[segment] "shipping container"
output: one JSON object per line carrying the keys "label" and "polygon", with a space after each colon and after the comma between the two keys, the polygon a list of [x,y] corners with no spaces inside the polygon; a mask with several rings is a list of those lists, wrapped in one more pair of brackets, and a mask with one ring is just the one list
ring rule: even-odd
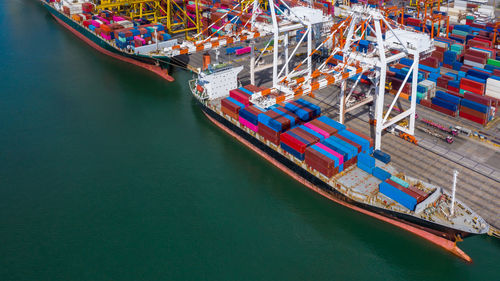
{"label": "shipping container", "polygon": [[345,125],[338,122],[332,119],[325,116],[321,116],[316,119],[338,130],[339,131],[343,130],[346,128]]}
{"label": "shipping container", "polygon": [[382,181],[384,181],[390,178],[391,176],[391,174],[390,173],[386,171],[381,168],[377,167],[375,167],[372,172],[372,175],[376,177],[378,179]]}
{"label": "shipping container", "polygon": [[417,199],[413,197],[404,192],[390,184],[386,181],[379,183],[379,191],[383,194],[402,205],[403,206],[412,211],[414,210],[417,203]]}
{"label": "shipping container", "polygon": [[347,158],[348,160],[353,158],[357,153],[355,148],[349,145],[346,146],[346,143],[342,141],[334,136],[332,136],[324,140],[323,144],[337,151],[340,150],[347,154]]}
{"label": "shipping container", "polygon": [[391,179],[393,181],[406,188],[409,186],[409,183],[408,183],[401,179],[395,176],[391,176],[390,180]]}
{"label": "shipping container", "polygon": [[374,168],[375,166],[375,158],[374,158],[366,153],[362,153],[358,154],[358,163],[361,163],[369,167]]}
{"label": "shipping container", "polygon": [[380,150],[375,150],[373,154],[374,158],[379,160],[384,163],[387,164],[391,161],[391,156],[388,154]]}
{"label": "shipping container", "polygon": [[338,131],[338,130],[331,126],[323,122],[318,119],[315,119],[311,121],[306,124],[310,124],[320,129],[328,134],[328,136],[331,136],[337,133]]}

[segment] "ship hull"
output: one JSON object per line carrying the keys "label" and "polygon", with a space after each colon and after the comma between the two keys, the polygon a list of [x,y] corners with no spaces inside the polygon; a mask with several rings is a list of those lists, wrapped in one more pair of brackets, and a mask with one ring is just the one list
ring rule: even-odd
{"label": "ship hull", "polygon": [[43,1],[40,1],[54,18],[60,24],[95,49],[102,53],[125,62],[130,63],[150,71],[158,75],[169,82],[175,81],[168,73],[168,69],[170,68],[170,58],[166,57],[150,57],[132,54],[130,53],[124,52],[116,48],[89,30],[74,21],[59,11],[49,4]]}
{"label": "ship hull", "polygon": [[462,238],[471,236],[476,234],[455,229],[423,220],[410,215],[404,214],[358,202],[348,197],[334,189],[314,175],[260,141],[256,138],[235,125],[201,102],[199,102],[200,106],[205,114],[212,120],[216,122],[265,154],[266,159],[275,161],[288,170],[296,177],[305,180],[309,184],[315,187],[318,191],[321,190],[322,195],[327,195],[333,197],[337,200],[359,208],[368,212],[382,216],[402,223],[407,225],[424,231],[438,237],[443,238],[451,242],[455,241],[458,236]]}

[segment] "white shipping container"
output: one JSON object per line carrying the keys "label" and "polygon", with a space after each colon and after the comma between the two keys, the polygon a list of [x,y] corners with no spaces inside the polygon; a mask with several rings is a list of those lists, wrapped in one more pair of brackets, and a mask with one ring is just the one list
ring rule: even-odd
{"label": "white shipping container", "polygon": [[482,64],[475,62],[467,60],[464,60],[464,64],[470,66],[482,68],[484,68],[484,64]]}
{"label": "white shipping container", "polygon": [[122,20],[124,21],[118,21],[117,23],[121,25],[125,28],[128,28],[133,27],[133,23],[127,20]]}
{"label": "white shipping container", "polygon": [[485,95],[499,99],[500,99],[500,81],[492,78],[488,78],[487,80],[486,87]]}

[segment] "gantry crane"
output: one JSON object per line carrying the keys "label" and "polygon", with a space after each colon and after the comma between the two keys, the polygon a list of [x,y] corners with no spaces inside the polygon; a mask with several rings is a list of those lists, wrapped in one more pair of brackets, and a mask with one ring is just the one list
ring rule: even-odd
{"label": "gantry crane", "polygon": [[[375,148],[380,150],[382,131],[389,127],[395,127],[404,134],[413,136],[415,127],[416,102],[419,60],[421,56],[426,55],[433,51],[433,43],[427,34],[408,29],[387,19],[383,13],[379,10],[365,6],[356,6],[349,17],[340,23],[337,27],[316,49],[312,50],[311,37],[307,37],[308,57],[289,73],[287,54],[285,54],[285,63],[278,72],[278,44],[274,45],[273,68],[273,86],[251,96],[251,101],[260,106],[266,108],[278,102],[286,102],[302,95],[306,95],[333,84],[340,85],[340,122],[343,123],[346,103],[360,79],[362,74],[369,74],[374,86],[374,95],[367,98],[367,102],[375,101],[375,123],[376,129]],[[385,95],[386,71],[389,64],[409,56],[414,60],[402,84],[392,102],[384,117],[383,111]],[[347,27],[342,35],[344,43],[333,48],[328,59],[313,71],[310,57],[319,50],[325,42],[330,41],[343,27]],[[388,117],[392,110],[411,74],[412,75],[411,104],[409,109],[388,120]],[[366,38],[365,34],[369,29],[375,37],[374,42],[376,47],[361,52],[358,47],[361,39]],[[326,62],[336,54],[342,54],[344,60],[333,68],[328,66]],[[271,14],[273,21],[275,39],[284,29],[278,27],[272,7],[274,3],[270,0]],[[345,91],[346,80],[357,75],[358,77],[346,99]],[[304,25],[311,31],[314,24],[319,23],[312,18],[302,17]],[[409,117],[409,128],[404,128],[396,124],[401,121]],[[278,92],[285,93],[279,96],[271,94]],[[300,69],[302,64],[306,65],[305,69]],[[381,31],[383,25],[386,32]],[[284,71],[285,75],[281,76]]]}
{"label": "gantry crane", "polygon": [[101,0],[99,5],[95,6],[97,10],[112,10],[124,14],[132,19],[145,18],[156,23],[161,23],[165,24],[167,29],[171,34],[176,33],[185,33],[188,39],[188,32],[191,31],[199,33],[201,28],[200,19],[200,7],[199,0],[193,0],[195,7],[195,11],[188,12],[187,8],[188,0]]}

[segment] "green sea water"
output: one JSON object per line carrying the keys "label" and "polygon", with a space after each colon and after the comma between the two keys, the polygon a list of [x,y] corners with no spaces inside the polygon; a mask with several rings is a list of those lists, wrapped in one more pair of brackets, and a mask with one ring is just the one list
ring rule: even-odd
{"label": "green sea water", "polygon": [[333,203],[304,187],[211,124],[201,112],[188,92],[187,83],[192,74],[180,71],[174,73],[177,82],[168,83],[151,73],[100,54],[59,25],[36,0],[6,0],[0,2],[0,23],[2,27],[0,81],[0,280],[499,280],[500,241],[487,236],[473,237],[459,244],[475,261],[468,264],[435,246],[409,233]]}

